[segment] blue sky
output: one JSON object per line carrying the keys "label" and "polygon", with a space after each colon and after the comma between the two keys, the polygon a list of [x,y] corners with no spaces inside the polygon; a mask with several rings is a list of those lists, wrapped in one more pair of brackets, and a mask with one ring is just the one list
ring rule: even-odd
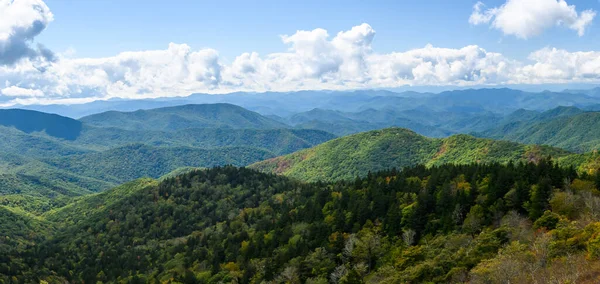
{"label": "blue sky", "polygon": [[93,0],[75,1],[53,0],[0,0],[0,107],[21,104],[75,103],[114,98],[146,98],[184,96],[194,93],[212,93],[314,90],[383,89],[441,89],[507,86],[571,87],[575,85],[593,86],[600,83],[600,0],[501,0],[461,1],[439,0],[407,1],[173,1]]}
{"label": "blue sky", "polygon": [[[530,52],[548,46],[571,50],[589,50],[600,45],[600,29],[596,23],[590,26],[585,35],[581,37],[567,29],[555,28],[547,30],[540,36],[526,40],[504,35],[486,26],[471,26],[468,21],[473,6],[477,1],[464,0],[382,1],[226,1],[176,1],[90,0],[80,1],[46,0],[56,19],[38,39],[54,50],[76,49],[78,56],[89,57],[111,56],[123,51],[163,49],[171,42],[187,44],[196,49],[206,47],[215,48],[225,58],[232,58],[244,52],[253,51],[264,54],[280,51],[285,48],[278,35],[292,34],[297,30],[327,29],[331,35],[362,23],[369,23],[378,33],[372,47],[379,52],[401,51],[422,47],[429,43],[435,46],[455,48],[476,44],[490,51],[499,52],[514,58],[525,59]],[[574,5],[580,10],[592,9],[600,10],[600,2],[596,0],[570,0],[569,4]],[[489,8],[501,5],[504,1],[483,1]]]}

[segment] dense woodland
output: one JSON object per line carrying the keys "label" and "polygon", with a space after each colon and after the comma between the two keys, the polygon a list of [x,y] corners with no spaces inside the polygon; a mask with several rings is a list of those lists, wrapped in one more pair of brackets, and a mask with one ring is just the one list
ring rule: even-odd
{"label": "dense woodland", "polygon": [[499,283],[526,281],[541,283],[595,283],[600,275],[600,175],[580,175],[574,168],[561,168],[550,160],[544,159],[536,163],[448,165],[428,167],[420,166],[376,172],[352,181],[329,183],[306,183],[242,168],[228,167],[194,171],[158,182],[148,179],[132,182],[100,194],[87,196],[63,208],[49,212],[41,219],[20,220],[20,230],[9,230],[3,234],[18,234],[2,240],[0,270],[4,282],[28,283],[42,281],[57,283],[66,280],[72,283],[120,282],[127,283],[214,283],[225,282],[250,283],[400,283],[444,282]]}

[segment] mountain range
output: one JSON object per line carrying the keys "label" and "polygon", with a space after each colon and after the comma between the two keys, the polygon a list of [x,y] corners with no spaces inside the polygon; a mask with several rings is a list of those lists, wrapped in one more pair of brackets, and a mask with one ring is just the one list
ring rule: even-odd
{"label": "mountain range", "polygon": [[[597,94],[594,90],[532,93],[506,89],[485,89],[427,93],[396,93],[387,91],[266,93],[262,94],[194,95],[186,98],[153,100],[141,102],[114,101],[75,106],[70,110],[84,114],[78,119],[32,110],[0,109],[0,283],[359,283],[464,283],[493,283],[497,278],[517,282],[534,277],[542,283],[562,278],[574,283],[592,279],[600,269],[598,240],[600,232],[600,166]],[[545,263],[531,270],[531,263]],[[107,106],[110,111],[94,113]]]}
{"label": "mountain range", "polygon": [[[423,93],[396,93],[384,91],[326,92],[299,92],[282,94],[264,93],[251,100],[249,94],[239,93],[219,96],[193,95],[185,99],[232,100],[263,107],[286,103],[298,103],[298,109],[324,105],[310,105],[318,95],[325,96],[330,108],[315,108],[286,116],[264,115],[227,103],[171,106],[162,108],[130,111],[111,111],[89,115],[77,120],[57,115],[18,109],[0,110],[0,132],[3,157],[0,162],[6,170],[3,174],[3,194],[26,193],[55,197],[80,195],[103,190],[133,179],[146,176],[156,178],[181,168],[209,167],[228,164],[242,166],[266,160],[251,167],[267,171],[286,174],[305,180],[334,180],[354,177],[372,171],[418,164],[434,165],[446,163],[490,162],[527,159],[530,149],[537,149],[544,155],[551,155],[557,158],[572,155],[564,151],[548,147],[529,146],[474,138],[456,133],[467,133],[478,137],[555,147],[578,153],[594,152],[599,145],[596,123],[598,113],[589,110],[594,105],[585,106],[596,98],[593,91],[586,93],[573,92],[568,99],[551,92],[533,93],[507,89],[482,89],[443,92],[439,94]],[[555,104],[578,104],[582,107],[561,106],[548,110],[517,109],[512,112],[506,111],[535,100],[539,109]],[[348,136],[319,145],[336,137],[361,132],[356,136]],[[390,127],[398,127],[412,130],[391,129],[361,133]],[[569,158],[581,164],[589,158]],[[178,100],[153,100],[154,103],[165,102],[174,103]],[[269,97],[276,104],[264,103]]]}
{"label": "mountain range", "polygon": [[545,91],[541,92],[530,92],[506,88],[489,88],[485,89],[470,89],[447,91],[441,93],[395,92],[384,90],[328,91],[307,91],[251,93],[239,92],[221,95],[205,94],[192,94],[186,97],[163,98],[138,100],[115,99],[104,101],[95,101],[90,103],[70,105],[16,105],[11,108],[23,108],[77,118],[108,111],[135,111],[141,109],[150,109],[189,104],[204,104],[227,103],[237,105],[264,115],[274,115],[285,117],[315,109],[328,109],[346,112],[357,112],[369,109],[379,109],[391,108],[395,110],[407,110],[423,107],[429,107],[436,111],[488,111],[505,114],[521,108],[540,111],[562,106],[588,107],[600,104],[600,98],[596,89],[584,90],[567,90],[560,92]]}
{"label": "mountain range", "polygon": [[228,104],[188,105],[131,113],[108,112],[76,120],[58,115],[26,110],[0,110],[0,167],[2,171],[0,193],[3,200],[16,198],[8,195],[25,194],[36,197],[41,196],[55,198],[76,196],[104,190],[130,180],[142,177],[158,178],[179,168],[192,167],[209,167],[229,164],[241,166],[316,145],[336,137],[331,134],[317,130],[291,129],[285,125],[256,113]]}

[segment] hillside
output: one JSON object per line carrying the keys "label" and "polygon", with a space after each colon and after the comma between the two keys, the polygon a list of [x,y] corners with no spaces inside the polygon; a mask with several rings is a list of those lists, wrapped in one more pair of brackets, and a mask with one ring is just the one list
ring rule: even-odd
{"label": "hillside", "polygon": [[112,183],[78,175],[63,169],[55,167],[44,162],[14,154],[8,154],[0,152],[0,196],[16,194],[49,198],[70,197],[88,194],[94,191],[114,185]]}
{"label": "hillside", "polygon": [[210,167],[228,165],[242,166],[273,157],[273,154],[265,150],[247,147],[227,147],[211,149],[206,149],[187,147],[155,147],[142,144],[134,144],[116,148],[101,152],[51,159],[46,162],[53,166],[78,175],[95,178],[116,185],[131,180],[144,177],[158,178],[178,168],[185,167]]}
{"label": "hillside", "polygon": [[524,143],[533,144],[541,144],[554,146],[581,153],[588,152],[600,149],[600,112],[584,112],[580,110],[571,110],[570,114],[564,114],[547,117],[539,118],[539,117],[525,121],[506,124],[497,128],[477,134],[477,135],[494,139],[502,139]]}
{"label": "hillside", "polygon": [[17,129],[10,127],[0,126],[0,151],[7,153],[13,153],[34,158],[62,156],[85,153],[90,151],[89,149],[68,143],[69,142],[61,139],[55,139],[46,135],[35,133],[29,134]]}
{"label": "hillside", "polygon": [[224,147],[251,147],[264,149],[278,155],[290,153],[302,149],[311,147],[334,138],[335,135],[319,130],[299,129],[252,129],[196,128],[171,131],[127,130],[116,128],[108,128],[85,126],[81,134],[76,140],[71,142],[70,145],[98,150],[107,150],[111,148],[125,146],[129,144],[142,143],[152,146],[169,147],[194,147],[206,149]]}
{"label": "hillside", "polygon": [[442,139],[428,138],[406,129],[396,128],[385,129],[361,133],[332,140],[311,148],[251,165],[250,168],[284,175],[307,181],[351,179],[357,176],[364,176],[370,171],[376,171],[394,167],[399,168],[421,164],[429,166],[451,163],[463,164],[477,162],[485,163],[490,162],[525,161],[537,160],[548,155],[555,157],[571,155],[568,151],[546,147],[523,145],[518,143],[477,138],[466,135],[457,135]]}
{"label": "hillside", "polygon": [[37,219],[0,207],[1,234],[9,234],[10,238],[0,238],[0,281],[28,283],[110,283],[114,282],[137,283],[329,283],[446,283],[450,282],[491,283],[549,282],[555,278],[561,282],[582,283],[595,282],[600,272],[598,237],[600,233],[597,210],[600,177],[595,181],[543,159],[536,164],[446,165],[431,168],[413,167],[401,171],[374,172],[367,177],[348,182],[307,184],[280,176],[262,174],[248,169],[228,167],[194,171],[159,182],[147,179],[137,180],[99,194],[84,197],[62,208],[54,210]]}
{"label": "hillside", "polygon": [[62,226],[75,224],[87,219],[90,216],[100,214],[104,212],[109,208],[114,207],[117,202],[128,199],[133,195],[147,189],[158,185],[158,181],[148,178],[143,178],[128,182],[118,186],[97,194],[84,196],[67,205],[55,210],[48,212],[43,216],[47,221],[60,223]]}
{"label": "hillside", "polygon": [[256,113],[235,105],[227,104],[203,104],[199,105],[186,105],[145,110],[140,110],[132,112],[124,112],[110,111],[81,118],[80,121],[90,125],[102,127],[113,127],[131,130],[149,130],[172,131],[190,128],[222,128],[245,129],[267,129],[288,128],[286,125]]}
{"label": "hillside", "polygon": [[44,132],[50,136],[67,140],[73,140],[78,137],[82,128],[82,122],[69,118],[60,116],[55,114],[51,114],[35,111],[19,109],[0,109],[0,125],[8,127],[13,127],[19,130],[27,133],[38,132]]}
{"label": "hillside", "polygon": [[0,281],[6,280],[4,276],[8,273],[15,272],[24,271],[28,268],[27,265],[20,256],[20,253],[26,250],[38,241],[43,239],[47,235],[53,232],[52,224],[36,218],[28,214],[17,209],[7,207],[0,205],[0,240]]}

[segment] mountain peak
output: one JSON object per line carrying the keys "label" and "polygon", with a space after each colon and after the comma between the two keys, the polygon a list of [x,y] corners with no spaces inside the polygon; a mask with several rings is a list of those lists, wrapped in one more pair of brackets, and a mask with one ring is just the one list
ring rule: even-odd
{"label": "mountain peak", "polygon": [[80,134],[82,129],[82,125],[80,121],[54,114],[50,114],[36,111],[20,109],[0,109],[0,125],[8,127],[13,127],[25,133],[40,132],[44,132],[50,136],[67,140],[75,140]]}
{"label": "mountain peak", "polygon": [[[507,162],[513,160],[519,160],[526,161],[531,148],[530,146],[513,142],[501,141],[479,138],[464,134],[456,135],[442,139],[425,137],[405,128],[392,127],[384,129],[365,132],[335,139],[305,150],[254,164],[249,167],[263,171],[281,174],[308,181],[327,180],[345,180],[364,175],[371,171],[377,171],[392,168],[400,168],[422,164],[430,166],[447,163],[466,164],[472,163]],[[557,157],[570,155],[571,153],[563,150],[547,147],[541,150],[545,156],[550,155]]]}

